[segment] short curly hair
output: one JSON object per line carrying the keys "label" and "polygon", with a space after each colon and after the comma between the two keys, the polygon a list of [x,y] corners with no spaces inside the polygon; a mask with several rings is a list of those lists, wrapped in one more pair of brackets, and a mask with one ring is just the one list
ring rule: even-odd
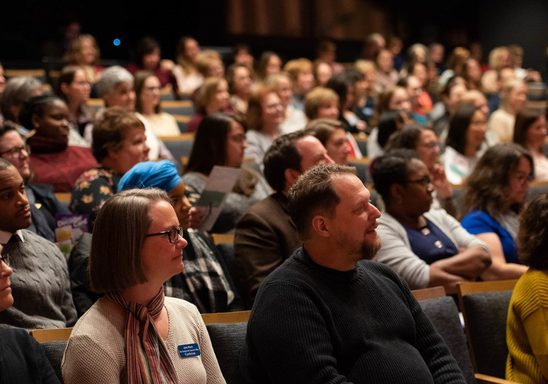
{"label": "short curly hair", "polygon": [[520,224],[517,237],[517,246],[520,260],[525,264],[535,269],[544,270],[548,270],[548,229],[546,225],[548,221],[548,193],[543,193],[530,202],[526,209],[522,213],[520,217]]}

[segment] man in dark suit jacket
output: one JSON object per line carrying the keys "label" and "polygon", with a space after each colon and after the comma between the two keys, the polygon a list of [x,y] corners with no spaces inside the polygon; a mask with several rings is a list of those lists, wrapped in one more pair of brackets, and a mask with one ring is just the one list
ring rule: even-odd
{"label": "man in dark suit jacket", "polygon": [[268,197],[252,206],[242,217],[236,225],[234,249],[236,261],[238,268],[238,280],[240,291],[245,301],[247,307],[251,307],[256,293],[263,279],[285,261],[300,244],[295,225],[289,215],[287,204],[287,192],[301,174],[313,166],[320,163],[333,163],[320,141],[307,132],[300,131],[282,136],[276,139],[265,155],[264,160],[264,174],[266,179],[275,192]]}
{"label": "man in dark suit jacket", "polygon": [[15,166],[23,179],[25,184],[25,192],[30,204],[32,223],[27,229],[55,243],[56,214],[70,214],[69,210],[58,201],[51,186],[44,184],[34,184],[29,182],[32,178],[32,171],[30,167],[29,160],[30,150],[21,136],[13,125],[5,124],[0,130],[0,156]]}

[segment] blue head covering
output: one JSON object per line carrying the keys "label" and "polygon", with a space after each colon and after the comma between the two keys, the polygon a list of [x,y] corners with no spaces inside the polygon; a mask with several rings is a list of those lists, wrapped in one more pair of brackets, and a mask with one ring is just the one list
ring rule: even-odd
{"label": "blue head covering", "polygon": [[172,162],[167,160],[163,160],[158,162],[148,161],[139,163],[134,166],[128,171],[124,175],[118,183],[118,191],[121,191],[136,188],[158,188],[168,192],[170,192],[181,183],[182,180],[177,171],[176,165]]}

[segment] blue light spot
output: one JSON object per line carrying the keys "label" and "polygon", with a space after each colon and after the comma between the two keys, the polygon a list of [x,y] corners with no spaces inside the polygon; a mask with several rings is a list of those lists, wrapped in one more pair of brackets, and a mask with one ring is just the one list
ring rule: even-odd
{"label": "blue light spot", "polygon": [[121,40],[119,38],[115,38],[113,41],[113,45],[117,47],[121,45]]}

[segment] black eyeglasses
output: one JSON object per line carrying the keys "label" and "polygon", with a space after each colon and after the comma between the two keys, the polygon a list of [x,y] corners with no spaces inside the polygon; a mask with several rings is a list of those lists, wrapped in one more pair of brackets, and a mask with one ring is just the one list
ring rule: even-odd
{"label": "black eyeglasses", "polygon": [[176,244],[179,239],[179,236],[183,237],[183,227],[179,227],[177,228],[172,228],[172,229],[156,233],[154,233],[146,234],[145,237],[160,236],[162,236],[167,235],[169,242],[173,244]]}
{"label": "black eyeglasses", "polygon": [[406,183],[416,183],[426,187],[432,183],[431,178],[428,176],[424,176],[423,178],[415,180],[407,180]]}
{"label": "black eyeglasses", "polygon": [[20,146],[14,147],[8,150],[0,152],[0,156],[8,155],[8,156],[12,157],[20,155],[22,151],[26,151],[29,156],[31,152],[29,145],[25,144]]}

